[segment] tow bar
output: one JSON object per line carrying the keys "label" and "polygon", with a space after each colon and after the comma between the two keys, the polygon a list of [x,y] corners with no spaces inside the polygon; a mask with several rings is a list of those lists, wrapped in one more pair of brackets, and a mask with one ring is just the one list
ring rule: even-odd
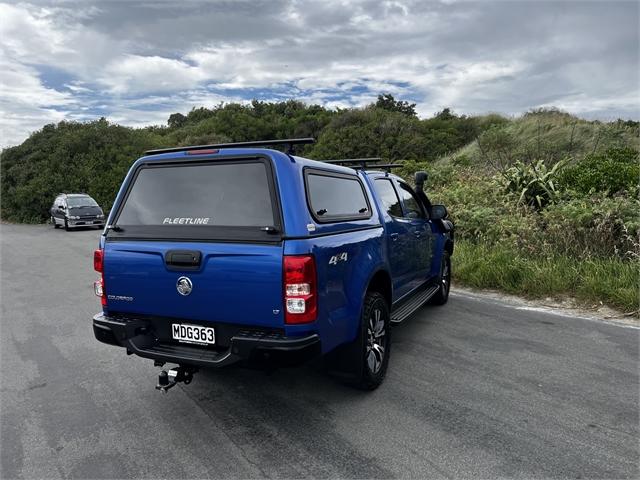
{"label": "tow bar", "polygon": [[[167,391],[178,383],[183,382],[187,385],[193,380],[193,375],[199,370],[195,367],[185,366],[179,366],[169,370],[168,372],[164,370],[161,371],[158,378],[158,383],[155,388],[163,393],[167,393]],[[162,364],[156,366],[162,366]]]}

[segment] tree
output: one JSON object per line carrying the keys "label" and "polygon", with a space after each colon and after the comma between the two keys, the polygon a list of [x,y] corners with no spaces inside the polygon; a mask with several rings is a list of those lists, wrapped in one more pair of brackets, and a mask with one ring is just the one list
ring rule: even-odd
{"label": "tree", "polygon": [[169,127],[172,128],[178,128],[183,127],[187,120],[187,117],[184,115],[180,113],[175,113],[170,115],[167,122]]}
{"label": "tree", "polygon": [[396,100],[391,94],[379,94],[377,100],[374,106],[382,109],[394,112],[398,112],[404,114],[412,116],[417,116],[415,109],[416,104],[414,103],[410,104],[409,102],[400,100]]}

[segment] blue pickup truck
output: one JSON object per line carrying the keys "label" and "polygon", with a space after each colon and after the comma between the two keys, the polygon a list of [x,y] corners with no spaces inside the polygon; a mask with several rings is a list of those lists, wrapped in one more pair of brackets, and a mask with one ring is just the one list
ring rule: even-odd
{"label": "blue pickup truck", "polygon": [[[150,151],[134,163],[121,186],[94,257],[94,269],[102,275],[95,283],[95,292],[101,299],[102,311],[93,317],[94,335],[99,341],[126,348],[127,353],[155,360],[155,365],[178,364],[168,371],[162,370],[156,388],[165,392],[179,382],[189,383],[200,367],[222,367],[239,361],[256,364],[292,365],[323,354],[329,369],[359,388],[372,390],[382,383],[390,357],[391,324],[401,322],[426,302],[440,306],[448,301],[455,232],[443,205],[431,205],[422,187],[427,173],[416,174],[416,190],[389,170],[395,166],[368,159],[317,161],[293,155],[294,145],[313,142],[313,138],[186,147]],[[267,147],[285,145],[285,152]]]}

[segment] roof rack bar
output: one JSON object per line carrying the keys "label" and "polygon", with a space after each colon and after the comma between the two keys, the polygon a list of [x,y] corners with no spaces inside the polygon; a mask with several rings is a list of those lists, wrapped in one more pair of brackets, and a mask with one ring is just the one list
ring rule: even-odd
{"label": "roof rack bar", "polygon": [[402,164],[375,164],[371,165],[367,165],[364,167],[354,167],[352,168],[359,169],[370,169],[374,170],[376,169],[380,169],[384,170],[388,172],[393,168],[399,168],[405,166]]}
{"label": "roof rack bar", "polygon": [[359,158],[345,159],[341,159],[321,160],[326,163],[337,164],[366,164],[370,162],[378,162],[383,160],[379,157],[372,157],[368,158]]}
{"label": "roof rack bar", "polygon": [[199,150],[225,148],[235,148],[258,147],[268,146],[285,145],[287,153],[293,153],[293,146],[301,144],[310,144],[315,143],[315,139],[310,137],[304,138],[284,139],[228,143],[218,144],[177,147],[150,150],[145,152],[146,155],[154,155],[163,153],[167,153]]}
{"label": "roof rack bar", "polygon": [[403,166],[402,164],[398,164],[388,163],[386,164],[374,163],[382,161],[382,158],[376,157],[370,158],[339,159],[327,160],[323,160],[323,162],[333,164],[348,166],[355,169],[374,169],[376,168],[383,169],[389,172],[391,168],[398,168]]}

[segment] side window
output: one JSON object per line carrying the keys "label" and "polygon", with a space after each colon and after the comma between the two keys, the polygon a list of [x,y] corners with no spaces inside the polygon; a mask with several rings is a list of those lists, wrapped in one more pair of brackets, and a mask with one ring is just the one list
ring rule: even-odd
{"label": "side window", "polygon": [[379,197],[384,208],[389,215],[393,217],[401,217],[403,216],[401,204],[397,194],[390,180],[386,179],[376,179],[374,183],[374,187]]}
{"label": "side window", "polygon": [[403,202],[405,209],[405,217],[414,219],[419,218],[425,218],[424,213],[419,201],[413,192],[408,185],[399,182],[400,187],[399,192]]}
{"label": "side window", "polygon": [[325,222],[369,218],[371,214],[369,205],[362,185],[358,178],[351,175],[329,174],[310,172],[306,176],[306,184],[309,206],[316,220],[320,222]]}

